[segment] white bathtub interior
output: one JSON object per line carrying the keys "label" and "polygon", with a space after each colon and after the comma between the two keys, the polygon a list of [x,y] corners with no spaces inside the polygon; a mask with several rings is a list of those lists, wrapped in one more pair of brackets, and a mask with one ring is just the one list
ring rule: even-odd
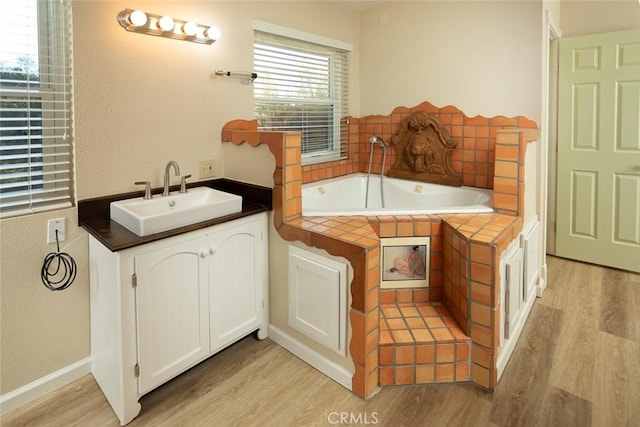
{"label": "white bathtub interior", "polygon": [[365,193],[367,186],[367,175],[359,173],[305,184],[302,190],[302,208],[304,216],[367,215],[445,214],[450,213],[483,213],[492,212],[492,190],[472,187],[456,187],[384,177],[383,179],[385,203],[383,207],[380,191],[380,176],[370,176],[368,203],[365,209]]}

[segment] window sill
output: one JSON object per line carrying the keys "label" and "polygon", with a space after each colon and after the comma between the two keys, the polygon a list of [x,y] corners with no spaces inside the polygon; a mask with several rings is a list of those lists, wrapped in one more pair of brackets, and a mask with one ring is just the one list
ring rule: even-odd
{"label": "window sill", "polygon": [[316,164],[325,163],[348,159],[348,156],[344,155],[342,156],[338,155],[330,156],[323,155],[321,156],[310,156],[306,157],[304,155],[301,160],[301,166],[307,166]]}

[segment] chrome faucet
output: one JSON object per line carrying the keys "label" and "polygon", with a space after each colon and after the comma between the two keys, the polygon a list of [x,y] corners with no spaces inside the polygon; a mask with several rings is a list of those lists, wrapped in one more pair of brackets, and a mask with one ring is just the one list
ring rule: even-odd
{"label": "chrome faucet", "polygon": [[175,176],[180,176],[180,170],[178,164],[174,161],[169,161],[166,166],[165,168],[164,179],[164,186],[162,196],[168,196],[170,193],[169,189],[170,183],[170,179],[169,175],[171,167],[173,166],[175,174]]}
{"label": "chrome faucet", "polygon": [[369,138],[369,142],[372,144],[374,144],[378,143],[381,147],[386,148],[390,144],[386,142],[380,137],[375,135],[373,135]]}

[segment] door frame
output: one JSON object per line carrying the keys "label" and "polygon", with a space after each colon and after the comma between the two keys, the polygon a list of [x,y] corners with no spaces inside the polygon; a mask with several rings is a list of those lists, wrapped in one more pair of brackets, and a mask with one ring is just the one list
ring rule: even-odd
{"label": "door frame", "polygon": [[555,252],[556,197],[557,189],[556,175],[557,171],[557,128],[558,74],[559,50],[558,46],[561,35],[559,27],[554,23],[549,11],[545,8],[544,13],[543,67],[542,102],[543,112],[538,157],[541,161],[539,165],[540,171],[541,190],[538,195],[539,218],[542,218],[541,243],[540,261],[541,269],[536,291],[538,297],[542,296],[547,284],[547,271],[546,254]]}

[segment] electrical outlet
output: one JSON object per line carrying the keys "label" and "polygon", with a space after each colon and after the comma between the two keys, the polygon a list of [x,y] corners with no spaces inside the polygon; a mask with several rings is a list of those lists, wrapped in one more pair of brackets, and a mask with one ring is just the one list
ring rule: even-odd
{"label": "electrical outlet", "polygon": [[61,242],[65,240],[65,218],[59,218],[55,219],[51,219],[48,221],[47,234],[47,243],[56,243],[56,229],[58,232],[58,241]]}
{"label": "electrical outlet", "polygon": [[211,160],[206,160],[200,161],[200,171],[199,178],[208,178],[215,177],[215,159],[209,159]]}

